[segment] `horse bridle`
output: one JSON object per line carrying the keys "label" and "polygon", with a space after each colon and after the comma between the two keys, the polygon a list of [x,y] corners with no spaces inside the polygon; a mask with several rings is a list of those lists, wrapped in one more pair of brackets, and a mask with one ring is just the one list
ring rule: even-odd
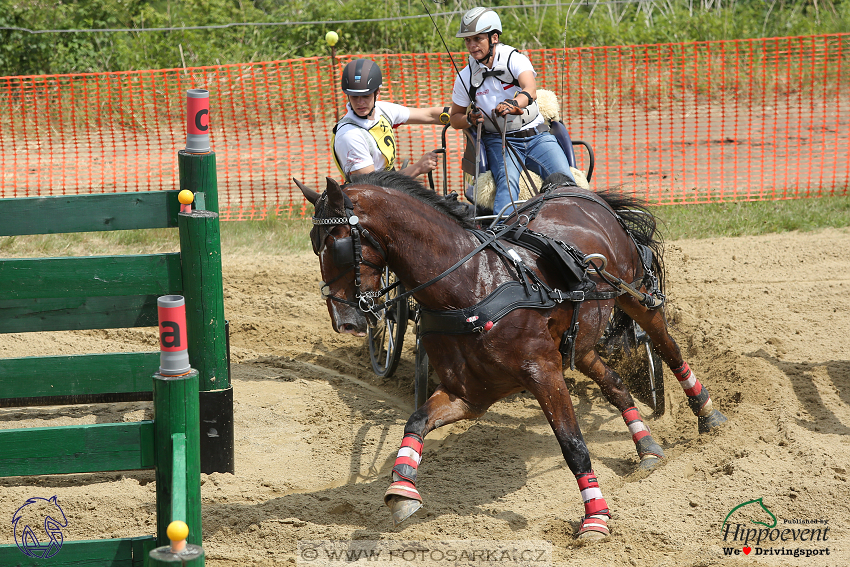
{"label": "horse bridle", "polygon": [[[361,238],[365,238],[379,253],[383,261],[386,261],[386,252],[374,236],[360,224],[359,219],[353,212],[353,205],[345,195],[345,217],[320,217],[326,195],[322,196],[316,204],[315,215],[311,218],[314,227],[311,231],[311,241],[314,253],[319,256],[327,244],[328,237],[333,240],[330,246],[331,260],[341,273],[328,282],[322,282],[320,288],[322,297],[350,306],[364,313],[371,313],[379,318],[381,309],[376,309],[375,298],[383,295],[389,290],[361,291],[361,264],[380,271],[384,268],[363,258]],[[355,302],[329,293],[329,286],[354,270]],[[336,237],[331,234],[333,227],[347,225],[351,228],[349,236]]]}

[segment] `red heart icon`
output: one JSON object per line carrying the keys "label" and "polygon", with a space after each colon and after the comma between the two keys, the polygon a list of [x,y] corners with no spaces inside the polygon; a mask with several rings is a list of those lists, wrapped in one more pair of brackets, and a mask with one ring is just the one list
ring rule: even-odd
{"label": "red heart icon", "polygon": [[748,546],[744,547],[743,548],[743,552],[746,554],[744,555],[749,555],[752,549]]}

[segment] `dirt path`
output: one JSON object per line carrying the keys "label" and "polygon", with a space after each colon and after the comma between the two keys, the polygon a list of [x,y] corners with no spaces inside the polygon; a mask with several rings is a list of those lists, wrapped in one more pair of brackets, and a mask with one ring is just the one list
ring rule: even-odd
{"label": "dirt path", "polygon": [[[579,374],[566,373],[600,484],[613,511],[611,539],[587,546],[572,540],[582,508],[576,485],[535,399],[523,393],[498,403],[483,418],[439,429],[426,439],[420,486],[426,507],[401,527],[394,530],[382,498],[412,400],[412,336],[396,377],[382,381],[372,375],[364,340],[334,334],[318,291],[319,267],[313,255],[225,257],[225,310],[231,322],[237,441],[237,475],[204,475],[204,543],[210,567],[293,564],[299,540],[345,539],[549,541],[554,565],[650,566],[777,565],[847,566],[850,562],[850,356],[846,336],[850,321],[845,299],[850,288],[850,230],[829,230],[817,233],[675,242],[668,246],[670,313],[676,324],[675,335],[692,366],[730,422],[722,430],[702,437],[671,372],[665,371],[669,412],[648,423],[669,457],[663,466],[649,475],[633,472],[638,458],[619,413],[604,401],[597,386]],[[136,535],[151,532],[155,523],[152,473],[0,479],[0,543],[13,543],[10,516],[28,497],[57,495],[69,519],[65,540]],[[753,547],[749,555],[724,556],[723,546],[741,551],[743,543],[722,539],[721,526],[733,507],[758,497],[776,518],[778,529],[829,528],[826,541],[775,541]],[[152,330],[0,336],[0,356],[21,356],[31,352],[78,352],[83,341],[92,349],[135,349],[156,343]],[[0,410],[1,428],[141,419],[149,410],[146,404]],[[829,551],[829,555],[806,557],[755,555],[767,548]],[[748,507],[729,518],[748,527],[769,517]],[[786,523],[791,520],[827,520],[815,526]]]}

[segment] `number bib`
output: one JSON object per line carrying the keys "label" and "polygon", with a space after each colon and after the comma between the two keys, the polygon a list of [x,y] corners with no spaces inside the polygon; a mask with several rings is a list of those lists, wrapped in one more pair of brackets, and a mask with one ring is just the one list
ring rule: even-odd
{"label": "number bib", "polygon": [[394,136],[392,126],[382,113],[377,123],[371,128],[368,131],[375,140],[379,150],[384,155],[386,162],[386,170],[393,169],[396,156],[396,149],[394,141]]}

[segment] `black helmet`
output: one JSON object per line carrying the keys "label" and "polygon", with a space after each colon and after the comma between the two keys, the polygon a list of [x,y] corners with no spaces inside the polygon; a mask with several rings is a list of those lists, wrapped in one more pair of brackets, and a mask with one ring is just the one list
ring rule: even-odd
{"label": "black helmet", "polygon": [[364,96],[375,92],[382,86],[382,74],[377,64],[370,60],[366,59],[355,59],[348,63],[345,67],[342,74],[341,85],[343,92],[348,95],[359,96]]}

